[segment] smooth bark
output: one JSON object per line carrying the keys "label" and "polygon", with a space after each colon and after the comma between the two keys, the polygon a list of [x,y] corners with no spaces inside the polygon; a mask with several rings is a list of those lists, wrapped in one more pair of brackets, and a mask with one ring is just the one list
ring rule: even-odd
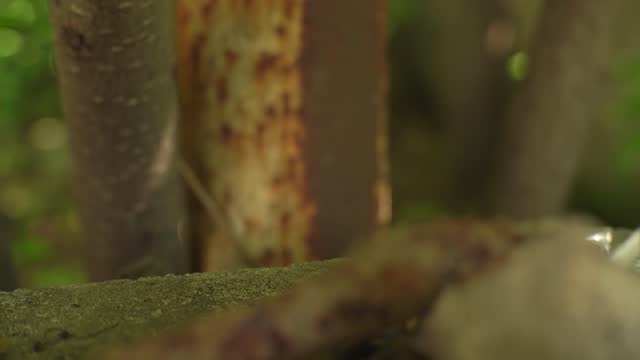
{"label": "smooth bark", "polygon": [[188,271],[187,247],[179,238],[179,226],[185,219],[174,163],[177,106],[175,83],[174,13],[170,1],[50,0],[50,9],[55,37],[56,57],[65,115],[69,128],[76,191],[87,244],[90,276],[93,280]]}
{"label": "smooth bark", "polygon": [[608,79],[610,46],[618,1],[578,0],[557,1],[549,0],[544,5],[538,30],[531,52],[531,62],[526,81],[513,101],[506,126],[505,143],[501,151],[502,157],[495,180],[496,210],[498,214],[520,218],[537,217],[556,214],[565,210],[567,202],[591,125],[597,115],[607,89]]}

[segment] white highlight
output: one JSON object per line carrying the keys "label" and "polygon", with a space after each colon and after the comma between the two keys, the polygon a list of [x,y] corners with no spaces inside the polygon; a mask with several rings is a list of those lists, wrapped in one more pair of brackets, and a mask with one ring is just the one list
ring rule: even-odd
{"label": "white highlight", "polygon": [[635,265],[638,260],[640,256],[640,229],[636,229],[625,241],[612,252],[611,258],[614,263],[621,265],[625,267],[631,267]]}

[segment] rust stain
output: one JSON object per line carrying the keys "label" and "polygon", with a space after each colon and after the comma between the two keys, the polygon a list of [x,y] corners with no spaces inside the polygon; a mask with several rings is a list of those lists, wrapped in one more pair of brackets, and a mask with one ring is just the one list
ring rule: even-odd
{"label": "rust stain", "polygon": [[255,232],[258,227],[258,222],[254,219],[250,217],[245,217],[243,221],[244,223],[245,228],[247,232]]}
{"label": "rust stain", "polygon": [[235,65],[237,63],[238,59],[238,55],[235,51],[230,49],[226,49],[224,53],[224,56],[226,65],[229,69]]}
{"label": "rust stain", "polygon": [[284,115],[288,115],[291,114],[291,104],[290,95],[287,93],[283,93],[282,96],[282,108]]}
{"label": "rust stain", "polygon": [[221,142],[224,144],[228,144],[232,141],[233,131],[231,127],[228,123],[224,123],[220,128],[220,134]]}
{"label": "rust stain", "polygon": [[263,79],[268,71],[274,70],[278,62],[278,56],[274,54],[266,53],[262,53],[256,63],[255,70],[256,77],[259,79]]}
{"label": "rust stain", "polygon": [[210,17],[211,15],[212,9],[215,5],[216,0],[209,0],[204,3],[201,9],[202,15],[206,18]]}
{"label": "rust stain", "polygon": [[245,10],[248,12],[250,12],[252,9],[254,4],[254,0],[244,0],[243,2]]}
{"label": "rust stain", "polygon": [[277,36],[281,41],[286,39],[287,34],[287,30],[286,26],[280,24],[276,26],[275,31],[275,32]]}
{"label": "rust stain", "polygon": [[229,96],[228,82],[226,78],[224,76],[221,76],[217,79],[216,84],[216,93],[218,104],[224,104],[227,100]]}
{"label": "rust stain", "polygon": [[[284,266],[293,263],[295,259],[294,258],[291,251],[288,247],[284,247],[282,250],[282,257],[281,261],[279,265]],[[287,238],[286,234],[285,236],[285,240]]]}
{"label": "rust stain", "polygon": [[280,225],[282,229],[288,229],[291,223],[291,214],[289,213],[285,213],[281,215],[280,221]]}
{"label": "rust stain", "polygon": [[262,253],[258,260],[259,265],[264,265],[266,266],[274,264],[276,258],[274,250],[270,248],[266,248]]}
{"label": "rust stain", "polygon": [[265,110],[265,117],[271,119],[276,117],[276,111],[274,106],[273,105],[269,105]]}
{"label": "rust stain", "polygon": [[289,20],[293,18],[296,14],[296,5],[298,5],[294,3],[298,0],[283,0],[283,6],[285,19]]}

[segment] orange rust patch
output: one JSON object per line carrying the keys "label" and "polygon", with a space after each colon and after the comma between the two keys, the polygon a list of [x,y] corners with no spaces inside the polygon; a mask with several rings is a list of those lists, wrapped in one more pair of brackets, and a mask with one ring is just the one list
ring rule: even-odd
{"label": "orange rust patch", "polygon": [[238,53],[230,49],[225,49],[224,54],[225,62],[228,68],[232,67],[236,64],[238,60]]}
{"label": "orange rust patch", "polygon": [[251,11],[254,4],[254,0],[244,0],[244,5],[245,9],[247,12]]}
{"label": "orange rust patch", "polygon": [[206,2],[205,2],[202,7],[201,10],[204,17],[207,18],[211,16],[212,8],[213,8],[215,4],[215,0],[210,0]]}
{"label": "orange rust patch", "polygon": [[286,92],[282,94],[282,107],[283,113],[285,116],[290,114],[291,112],[291,106],[290,95]]}
{"label": "orange rust patch", "polygon": [[276,115],[276,111],[274,106],[273,105],[269,105],[265,110],[265,116],[268,118],[274,118]]}
{"label": "orange rust patch", "polygon": [[283,0],[283,3],[284,15],[286,19],[291,19],[295,14],[295,6],[296,4],[294,2],[299,0]]}
{"label": "orange rust patch", "polygon": [[267,53],[262,53],[256,63],[255,68],[255,74],[258,79],[263,79],[268,71],[275,69],[278,61],[278,56],[273,54]]}
{"label": "orange rust patch", "polygon": [[263,251],[263,252],[258,260],[258,263],[262,265],[273,264],[275,259],[275,253],[273,249],[267,248],[267,249]]}
{"label": "orange rust patch", "polygon": [[282,250],[282,258],[279,265],[283,265],[290,264],[293,262],[293,258],[291,250],[287,247],[284,247]]}
{"label": "orange rust patch", "polygon": [[280,224],[283,229],[285,229],[289,227],[291,223],[291,214],[287,212],[287,213],[282,214],[280,220]]}
{"label": "orange rust patch", "polygon": [[258,224],[255,219],[249,217],[245,217],[243,221],[245,227],[247,231],[252,232],[256,231]]}
{"label": "orange rust patch", "polygon": [[286,39],[287,34],[287,30],[286,26],[280,24],[276,26],[275,31],[276,34],[278,38],[282,40]]}

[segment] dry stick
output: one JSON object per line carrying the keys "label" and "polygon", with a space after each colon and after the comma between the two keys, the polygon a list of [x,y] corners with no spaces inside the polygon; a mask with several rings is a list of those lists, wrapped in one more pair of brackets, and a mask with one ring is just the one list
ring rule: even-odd
{"label": "dry stick", "polygon": [[377,236],[353,261],[349,261],[333,270],[301,285],[292,291],[251,308],[203,317],[185,328],[111,352],[104,359],[134,358],[139,359],[284,359],[307,355],[350,341],[356,341],[379,335],[391,326],[400,326],[408,319],[428,308],[444,287],[454,281],[459,281],[499,263],[508,255],[514,246],[526,239],[525,232],[510,225],[464,220],[460,221],[445,221],[396,229]]}
{"label": "dry stick", "polygon": [[183,157],[178,156],[177,161],[177,168],[185,183],[189,189],[204,208],[214,223],[228,230],[231,230],[226,228],[227,222],[223,221],[225,213],[219,203],[215,201],[213,197],[206,189],[195,173]]}
{"label": "dry stick", "polygon": [[[243,257],[246,254],[240,245],[240,243],[233,238],[233,232],[231,226],[231,218],[210,192],[208,192],[196,174],[183,157],[178,156],[176,161],[178,171],[183,179],[188,189],[192,192],[196,199],[203,207],[213,223],[220,228],[222,233],[231,238],[233,243],[236,248],[236,253]],[[178,228],[178,236],[181,234],[180,228]]]}

